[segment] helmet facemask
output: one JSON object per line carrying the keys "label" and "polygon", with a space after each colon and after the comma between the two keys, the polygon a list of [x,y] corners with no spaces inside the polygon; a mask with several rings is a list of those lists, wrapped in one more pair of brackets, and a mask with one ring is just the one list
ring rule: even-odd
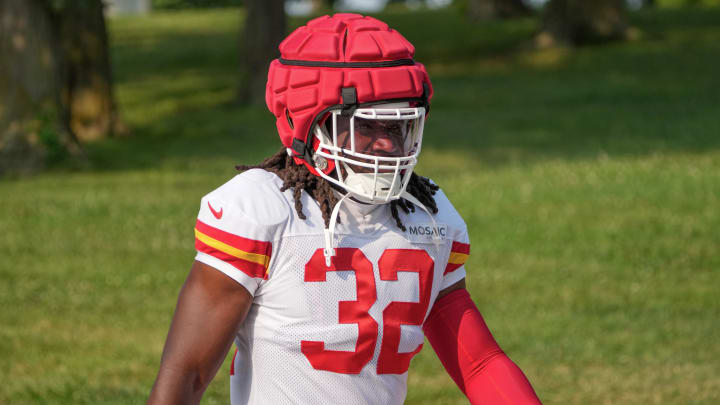
{"label": "helmet facemask", "polygon": [[[347,113],[340,109],[331,110],[324,124],[315,126],[315,135],[319,144],[315,154],[315,165],[320,176],[345,190],[354,198],[365,203],[380,204],[395,200],[401,197],[406,188],[420,152],[425,115],[425,107],[410,107],[408,103],[385,103],[356,109]],[[331,160],[334,164],[335,170],[327,174],[323,170]]]}

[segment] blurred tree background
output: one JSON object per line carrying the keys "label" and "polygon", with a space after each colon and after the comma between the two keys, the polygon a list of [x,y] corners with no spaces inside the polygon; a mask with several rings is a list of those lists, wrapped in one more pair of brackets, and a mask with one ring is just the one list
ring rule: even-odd
{"label": "blurred tree background", "polygon": [[238,7],[243,5],[243,0],[151,0],[152,9],[161,10],[191,9],[194,8],[209,8],[232,7]]}
{"label": "blurred tree background", "polygon": [[526,3],[521,0],[468,0],[467,5],[467,13],[469,18],[473,20],[485,20],[499,18],[508,18],[520,16],[526,16],[531,13],[531,9]]}
{"label": "blurred tree background", "polygon": [[52,161],[70,154],[77,159],[83,158],[79,142],[101,139],[121,130],[121,126],[113,94],[108,39],[101,0],[66,1],[58,0],[43,0],[24,1],[2,0],[0,4],[1,27],[0,54],[0,145],[0,175],[7,171],[32,171],[44,166],[45,161]]}
{"label": "blurred tree background", "polygon": [[[436,92],[417,171],[439,183],[468,223],[473,249],[468,266],[468,287],[502,346],[529,376],[544,403],[714,404],[720,402],[720,301],[716,298],[720,277],[720,151],[720,0],[541,1],[493,0],[385,1],[376,15],[416,44],[417,60],[427,65]],[[200,197],[235,175],[234,164],[258,162],[280,148],[272,118],[262,101],[267,66],[284,34],[312,18],[295,16],[300,2],[245,0],[152,0],[149,15],[103,17],[101,0],[0,0],[0,309],[0,404],[143,404],[152,384],[177,294],[193,258],[192,229]],[[409,376],[408,404],[466,403],[427,346],[413,361]],[[226,364],[210,387],[203,404],[228,403]],[[348,0],[303,2],[312,15],[347,5]]]}
{"label": "blurred tree background", "polygon": [[238,89],[238,100],[242,103],[250,103],[258,105],[263,105],[265,101],[265,84],[267,80],[267,72],[270,61],[279,56],[277,49],[281,41],[285,38],[287,25],[284,7],[284,0],[245,0],[246,17],[240,40],[240,73]]}
{"label": "blurred tree background", "polygon": [[627,7],[626,0],[602,0],[594,1],[572,0],[551,0],[547,5],[543,17],[543,35],[548,38],[544,41],[545,46],[557,44],[570,45],[580,45],[594,42],[626,39],[629,28],[627,18]]}

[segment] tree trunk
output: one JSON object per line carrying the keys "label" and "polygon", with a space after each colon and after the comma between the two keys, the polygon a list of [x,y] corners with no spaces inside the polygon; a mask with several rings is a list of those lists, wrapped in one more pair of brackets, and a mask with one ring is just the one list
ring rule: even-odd
{"label": "tree trunk", "polygon": [[544,28],[540,37],[545,45],[569,45],[574,46],[593,43],[626,39],[628,31],[626,0],[551,0],[546,6],[543,20]]}
{"label": "tree trunk", "polygon": [[62,49],[66,65],[63,91],[62,93],[70,110],[70,126],[80,141],[93,140],[111,135],[119,130],[120,125],[113,93],[108,36],[103,13],[103,2],[99,0],[75,0],[73,1],[64,1],[62,7],[56,8],[54,13]]}
{"label": "tree trunk", "polygon": [[53,22],[43,2],[39,0],[0,0],[0,173],[33,171],[42,167],[47,157],[67,153],[80,154],[79,145],[68,125],[69,112],[61,99],[63,68],[61,52],[57,44]]}
{"label": "tree trunk", "polygon": [[108,41],[101,0],[0,0],[0,173],[11,171],[29,171],[39,169],[47,159],[68,154],[82,156],[79,140],[95,139],[109,135],[119,126],[113,94],[109,60]]}
{"label": "tree trunk", "polygon": [[334,9],[337,0],[312,0],[313,7],[313,13],[316,13],[324,11],[331,13]]}
{"label": "tree trunk", "polygon": [[241,68],[238,98],[241,103],[264,104],[268,67],[272,59],[279,56],[278,46],[285,36],[286,28],[286,19],[284,7],[284,0],[245,0],[245,6],[246,14],[244,32],[240,42]]}
{"label": "tree trunk", "polygon": [[509,18],[528,15],[532,12],[522,0],[469,0],[467,6],[467,15],[470,20],[477,21],[482,21],[501,18]]}

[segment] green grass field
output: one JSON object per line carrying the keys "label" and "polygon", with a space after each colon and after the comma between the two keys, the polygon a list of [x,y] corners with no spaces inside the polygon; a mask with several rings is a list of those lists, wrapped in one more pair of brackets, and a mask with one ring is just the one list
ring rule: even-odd
{"label": "green grass field", "polygon": [[[471,25],[452,12],[389,13],[382,16],[417,45],[417,59],[427,64],[436,92],[418,172],[433,178],[444,188],[469,225],[473,251],[468,267],[468,287],[503,349],[524,369],[545,404],[720,404],[720,74],[720,9],[653,10],[631,16],[642,37],[632,42],[578,50],[531,52],[525,45],[538,26],[534,19]],[[156,14],[149,18],[112,20],[111,25],[118,102],[134,136],[88,144],[88,165],[63,163],[44,174],[0,181],[0,404],[143,404],[153,382],[175,300],[194,256],[192,231],[200,197],[234,175],[233,164],[255,162],[279,148],[271,115],[265,109],[234,106],[238,10]],[[408,404],[466,404],[427,345],[410,367]],[[228,363],[207,391],[204,404],[228,404]]]}

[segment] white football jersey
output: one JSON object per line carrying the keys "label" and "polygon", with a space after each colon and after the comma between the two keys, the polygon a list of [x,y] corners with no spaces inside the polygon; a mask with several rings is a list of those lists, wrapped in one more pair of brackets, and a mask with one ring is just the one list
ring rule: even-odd
{"label": "white football jersey", "polygon": [[[422,326],[439,292],[466,277],[464,264],[469,254],[468,234],[464,222],[440,190],[435,196],[439,211],[434,224],[426,212],[418,208],[410,214],[399,213],[407,231],[400,230],[392,217],[389,204],[370,206],[345,199],[335,233],[336,256],[327,268],[324,255],[324,223],[318,203],[303,191],[302,197],[304,220],[296,215],[292,189],[281,193],[282,180],[271,173],[257,168],[240,174],[203,198],[195,230],[197,254],[196,259],[222,272],[245,287],[253,296],[253,304],[235,340],[237,348],[231,370],[231,404],[402,404],[405,398],[408,366],[412,357],[419,352],[424,341]],[[440,239],[433,241],[433,233]]]}

